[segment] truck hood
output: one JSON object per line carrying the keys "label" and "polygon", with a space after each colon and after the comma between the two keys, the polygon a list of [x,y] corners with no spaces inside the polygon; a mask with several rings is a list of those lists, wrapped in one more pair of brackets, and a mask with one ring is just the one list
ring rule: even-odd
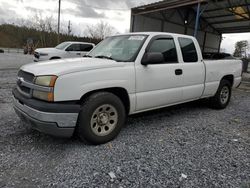
{"label": "truck hood", "polygon": [[55,53],[59,53],[63,51],[55,48],[39,48],[35,50],[36,52],[41,53],[48,53],[46,54]]}
{"label": "truck hood", "polygon": [[69,59],[53,60],[41,62],[39,63],[32,63],[25,65],[21,67],[21,70],[32,73],[36,76],[43,75],[56,75],[58,76],[75,72],[86,71],[90,70],[107,68],[120,67],[125,66],[125,63],[113,61],[113,60],[94,58],[71,58]]}

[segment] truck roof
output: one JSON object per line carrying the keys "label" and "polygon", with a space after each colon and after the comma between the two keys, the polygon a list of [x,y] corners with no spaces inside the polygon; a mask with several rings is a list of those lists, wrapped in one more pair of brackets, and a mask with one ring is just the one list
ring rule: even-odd
{"label": "truck roof", "polygon": [[129,33],[114,35],[115,36],[130,35],[147,35],[152,36],[165,34],[163,35],[169,35],[179,37],[194,38],[193,36],[180,34],[175,33],[163,32],[131,32],[133,33]]}

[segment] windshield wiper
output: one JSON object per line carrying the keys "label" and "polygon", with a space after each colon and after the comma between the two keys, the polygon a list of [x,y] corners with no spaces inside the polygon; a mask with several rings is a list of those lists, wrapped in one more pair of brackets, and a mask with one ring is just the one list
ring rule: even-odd
{"label": "windshield wiper", "polygon": [[95,58],[99,58],[108,59],[116,61],[117,60],[115,60],[111,57],[103,55],[97,55],[99,56],[94,56]]}

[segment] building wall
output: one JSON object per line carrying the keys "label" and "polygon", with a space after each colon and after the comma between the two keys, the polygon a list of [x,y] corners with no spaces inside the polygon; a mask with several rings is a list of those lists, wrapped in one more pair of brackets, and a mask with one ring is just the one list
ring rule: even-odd
{"label": "building wall", "polygon": [[[165,11],[164,14],[160,12],[149,13],[140,15],[133,15],[133,11],[131,18],[131,32],[155,31],[169,32],[190,35],[194,36],[195,20],[196,16],[195,11],[188,9],[183,8],[178,10],[172,9]],[[196,37],[201,47],[204,52],[218,52],[220,47],[221,38],[221,34],[220,34],[211,27],[204,21],[201,18],[200,21],[199,30]],[[185,24],[185,20],[187,20],[187,24]],[[189,16],[187,17],[187,13]]]}

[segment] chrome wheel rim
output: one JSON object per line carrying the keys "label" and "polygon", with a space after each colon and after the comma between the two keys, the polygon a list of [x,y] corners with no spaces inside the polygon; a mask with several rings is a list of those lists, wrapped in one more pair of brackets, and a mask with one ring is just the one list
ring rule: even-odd
{"label": "chrome wheel rim", "polygon": [[117,111],[114,106],[113,106],[109,104],[104,104],[106,105],[102,105],[97,108],[96,109],[92,115],[91,120],[91,128],[94,134],[98,136],[105,136],[109,134],[113,131],[117,124],[118,120],[118,115]]}
{"label": "chrome wheel rim", "polygon": [[221,91],[220,96],[221,103],[223,104],[227,103],[227,102],[229,98],[229,88],[226,86],[224,86]]}

